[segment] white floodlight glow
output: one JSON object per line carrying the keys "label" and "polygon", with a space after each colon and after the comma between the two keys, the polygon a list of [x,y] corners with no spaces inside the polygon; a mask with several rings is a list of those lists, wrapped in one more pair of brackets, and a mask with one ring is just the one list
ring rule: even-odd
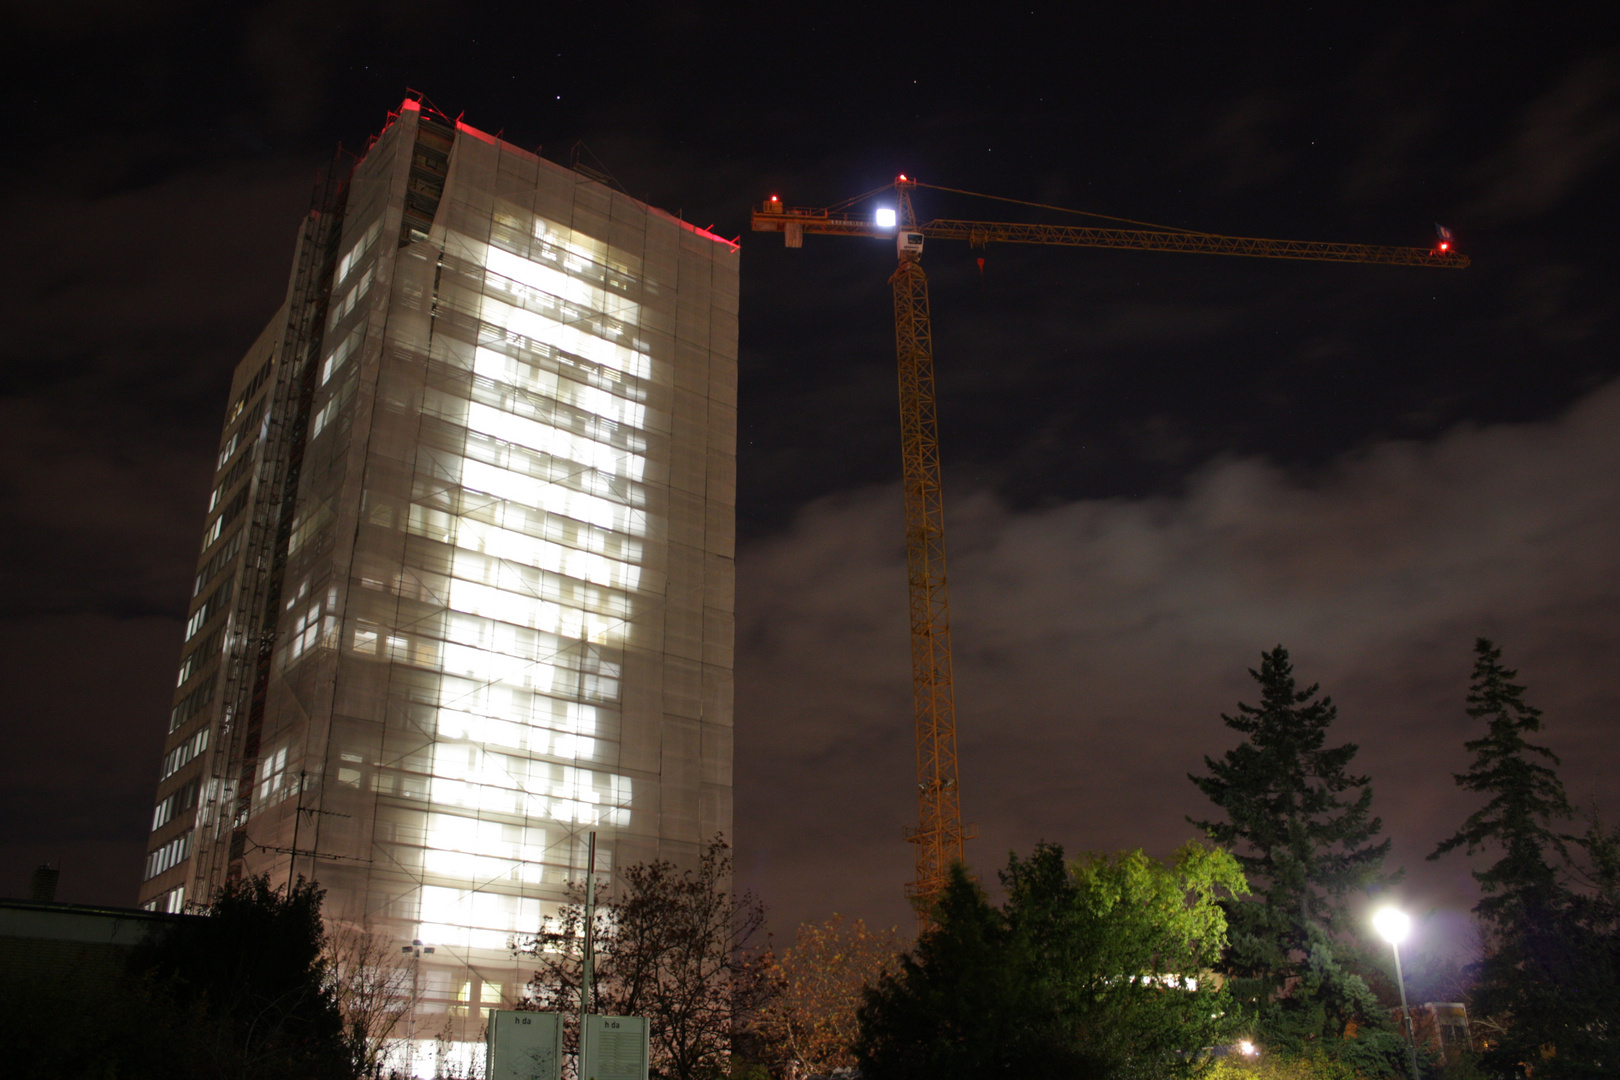
{"label": "white floodlight glow", "polygon": [[896,211],[891,208],[879,208],[876,212],[876,225],[880,228],[892,228],[896,226],[897,222],[897,218]]}
{"label": "white floodlight glow", "polygon": [[1239,1051],[1243,1056],[1250,1057],[1256,1056],[1258,1051],[1254,1043],[1248,1040],[1241,1040],[1238,1044]]}
{"label": "white floodlight glow", "polygon": [[1374,927],[1382,937],[1393,945],[1397,945],[1406,938],[1410,930],[1411,920],[1407,914],[1393,907],[1386,907],[1377,911],[1373,917]]}

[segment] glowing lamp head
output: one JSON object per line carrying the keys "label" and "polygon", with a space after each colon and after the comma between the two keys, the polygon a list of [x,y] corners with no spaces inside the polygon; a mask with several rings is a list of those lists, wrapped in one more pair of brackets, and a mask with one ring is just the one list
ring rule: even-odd
{"label": "glowing lamp head", "polygon": [[1411,921],[1407,914],[1393,907],[1385,907],[1376,912],[1373,917],[1374,927],[1382,937],[1393,945],[1397,945],[1407,937],[1410,931]]}
{"label": "glowing lamp head", "polygon": [[774,204],[779,202],[779,197],[776,195],[771,195],[769,201]]}
{"label": "glowing lamp head", "polygon": [[902,173],[898,175],[898,180],[905,183],[908,179],[907,175]]}
{"label": "glowing lamp head", "polygon": [[892,228],[896,226],[897,222],[897,218],[896,211],[891,208],[880,208],[876,210],[875,222],[878,228]]}
{"label": "glowing lamp head", "polygon": [[1238,1044],[1239,1053],[1246,1057],[1255,1057],[1258,1053],[1258,1049],[1253,1042],[1246,1040],[1241,1040]]}
{"label": "glowing lamp head", "polygon": [[1449,242],[1443,241],[1439,244],[1439,250],[1443,252],[1449,250],[1450,246]]}

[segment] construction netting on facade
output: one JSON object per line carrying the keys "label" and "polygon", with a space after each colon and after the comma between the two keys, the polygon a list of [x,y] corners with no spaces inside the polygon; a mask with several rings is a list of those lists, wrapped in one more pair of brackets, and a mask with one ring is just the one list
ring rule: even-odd
{"label": "construction netting on facade", "polygon": [[278,592],[274,651],[254,747],[228,737],[210,752],[240,757],[214,774],[240,777],[235,813],[198,821],[219,852],[234,831],[236,870],[317,878],[326,889],[328,916],[396,943],[431,943],[433,956],[412,957],[419,1000],[410,1031],[423,1051],[435,1039],[466,1045],[479,1039],[482,1009],[517,1001],[534,963],[513,957],[512,944],[536,933],[584,874],[587,834],[598,832],[598,879],[609,883],[613,868],[660,857],[691,865],[706,839],[730,832],[738,249],[571,170],[407,104],[358,164],[349,184],[324,315]]}

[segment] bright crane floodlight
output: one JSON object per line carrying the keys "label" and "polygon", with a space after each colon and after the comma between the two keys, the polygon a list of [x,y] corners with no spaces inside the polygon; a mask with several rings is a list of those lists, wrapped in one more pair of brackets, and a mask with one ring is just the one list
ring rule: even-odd
{"label": "bright crane floodlight", "polygon": [[1410,932],[1411,920],[1407,914],[1393,907],[1385,907],[1376,912],[1373,918],[1374,927],[1382,937],[1393,945],[1398,945]]}
{"label": "bright crane floodlight", "polygon": [[896,226],[897,222],[896,210],[889,208],[879,208],[876,212],[876,225],[880,228],[891,228]]}

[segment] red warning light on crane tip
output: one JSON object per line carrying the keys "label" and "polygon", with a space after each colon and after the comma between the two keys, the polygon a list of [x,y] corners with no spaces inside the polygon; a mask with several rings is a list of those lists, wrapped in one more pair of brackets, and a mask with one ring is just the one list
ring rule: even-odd
{"label": "red warning light on crane tip", "polygon": [[901,173],[898,178],[901,181],[905,181],[908,179],[906,174]]}
{"label": "red warning light on crane tip", "polygon": [[770,201],[774,203],[779,201],[779,197],[775,195],[770,196]]}
{"label": "red warning light on crane tip", "polygon": [[1450,247],[1449,242],[1442,241],[1439,245],[1439,249],[1442,251],[1448,251]]}

